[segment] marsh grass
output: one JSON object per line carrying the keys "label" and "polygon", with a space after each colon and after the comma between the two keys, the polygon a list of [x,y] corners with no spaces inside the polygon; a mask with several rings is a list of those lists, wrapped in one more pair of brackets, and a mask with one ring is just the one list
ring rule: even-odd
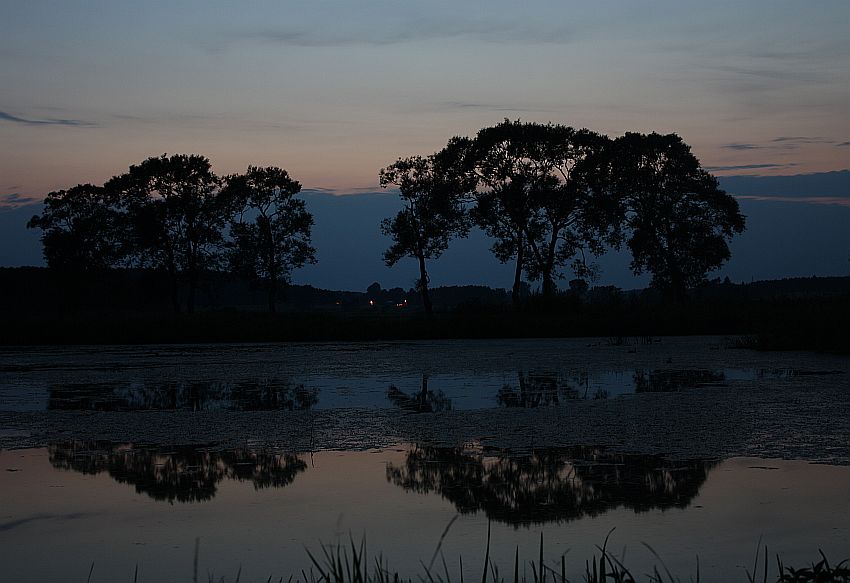
{"label": "marsh grass", "polygon": [[[491,530],[488,522],[484,561],[480,568],[480,583],[698,583],[702,581],[698,556],[694,574],[681,578],[670,571],[659,554],[649,545],[642,543],[657,562],[649,573],[635,574],[625,563],[624,556],[617,557],[608,547],[613,528],[591,558],[585,560],[583,573],[577,578],[568,578],[566,552],[552,560],[545,560],[544,537],[541,532],[537,555],[531,560],[521,560],[519,547],[515,548],[511,570],[504,574],[490,555]],[[465,583],[463,558],[459,556],[457,575],[453,574],[441,547],[456,517],[445,528],[427,565],[420,561],[418,574],[412,577],[403,576],[391,568],[386,558],[379,554],[369,557],[365,537],[358,542],[350,535],[347,544],[321,544],[317,552],[304,548],[312,567],[286,576],[269,576],[264,583]],[[801,568],[786,566],[779,555],[775,555],[775,565],[771,562],[768,547],[759,541],[756,548],[752,569],[746,569],[739,581],[745,583],[850,583],[850,561],[846,560],[832,565],[821,550],[819,560]],[[241,583],[243,569],[241,564],[232,578],[207,572],[205,579],[199,579],[199,540],[196,538],[192,583]],[[97,578],[92,578],[96,566],[92,563],[86,583],[97,583]],[[136,564],[132,578],[133,583],[141,581],[139,568]],[[479,583],[477,575],[470,583]]]}
{"label": "marsh grass", "polygon": [[[642,581],[649,583],[701,583],[701,577],[698,556],[694,574],[683,579],[675,575],[667,568],[662,557],[649,545],[643,544],[657,561],[651,572],[640,575],[635,575],[624,562],[623,557],[618,557],[607,548],[613,529],[593,556],[585,561],[584,572],[580,579],[567,578],[566,554],[561,554],[555,562],[544,560],[544,538],[541,532],[537,558],[524,562],[520,560],[519,547],[515,548],[512,571],[505,576],[490,556],[490,525],[488,524],[484,563],[481,568],[481,583],[635,583]],[[323,545],[320,557],[307,550],[315,570],[301,573],[301,579],[294,579],[299,583],[464,583],[463,561],[460,557],[458,576],[452,576],[441,546],[454,518],[439,540],[429,564],[420,563],[421,572],[413,578],[402,577],[398,572],[389,569],[387,561],[379,554],[369,564],[364,537],[358,545],[351,536],[348,545]],[[850,583],[850,565],[847,560],[832,566],[821,550],[820,560],[802,568],[785,566],[780,556],[775,555],[776,569],[771,568],[769,550],[758,541],[752,571],[746,569],[744,576],[747,583]],[[291,576],[288,583],[294,583]]]}

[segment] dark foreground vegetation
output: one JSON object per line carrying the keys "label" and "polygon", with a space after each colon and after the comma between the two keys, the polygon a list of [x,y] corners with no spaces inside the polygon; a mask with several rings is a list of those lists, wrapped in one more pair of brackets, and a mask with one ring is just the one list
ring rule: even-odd
{"label": "dark foreground vegetation", "polygon": [[[587,583],[679,583],[683,581],[702,581],[698,557],[693,573],[685,576],[673,574],[664,563],[663,559],[648,545],[643,546],[654,556],[656,564],[649,572],[632,571],[625,560],[607,549],[610,536],[597,548],[598,554],[583,560],[580,570],[584,573],[578,578],[568,577],[567,552],[554,559],[544,559],[544,541],[541,533],[538,557],[522,561],[518,548],[512,557],[497,558],[490,555],[490,536],[489,527],[483,564],[473,570],[483,583],[567,583],[580,581]],[[266,582],[327,583],[411,583],[415,582],[442,583],[464,582],[464,563],[462,555],[450,565],[442,549],[443,540],[450,527],[451,522],[437,544],[428,565],[421,561],[416,578],[402,575],[390,568],[389,561],[381,555],[374,556],[368,555],[364,538],[358,545],[352,538],[348,544],[322,545],[320,551],[315,553],[308,548],[306,552],[312,564],[310,570],[279,577],[269,576]],[[778,554],[771,559],[768,548],[759,542],[751,568],[742,569],[741,576],[733,580],[744,582],[809,583],[850,583],[850,560],[832,563],[823,553],[808,566],[786,566]],[[199,548],[196,540],[192,583],[205,580],[238,583],[242,576],[242,566],[238,567],[232,579],[214,573],[199,574]],[[132,574],[133,583],[144,580],[137,565]],[[94,562],[89,572],[87,583],[97,581]],[[512,566],[508,572],[501,571],[496,562]],[[575,558],[570,557],[570,571],[574,570]]]}
{"label": "dark foreground vegetation", "polygon": [[0,269],[0,345],[318,341],[440,339],[461,338],[600,337],[618,344],[623,338],[669,335],[727,335],[742,347],[766,349],[802,349],[850,353],[850,278],[819,278],[736,284],[718,282],[695,291],[687,302],[672,301],[652,290],[625,292],[614,287],[576,288],[550,299],[532,294],[527,296],[520,311],[512,307],[509,292],[478,286],[437,288],[433,290],[434,314],[426,316],[417,290],[383,289],[376,283],[363,292],[322,290],[306,286],[289,286],[278,314],[264,313],[265,290],[252,287],[248,281],[231,278],[212,279],[197,295],[198,312],[191,314],[170,311],[169,283],[154,272],[114,271],[96,276],[68,278],[46,268]]}

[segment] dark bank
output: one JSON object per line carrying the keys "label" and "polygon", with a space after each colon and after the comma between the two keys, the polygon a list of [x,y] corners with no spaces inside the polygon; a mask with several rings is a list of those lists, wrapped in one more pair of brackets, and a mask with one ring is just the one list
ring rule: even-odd
{"label": "dark bank", "polygon": [[736,284],[718,281],[693,290],[687,302],[668,301],[655,290],[624,291],[611,287],[580,288],[562,292],[550,299],[529,293],[520,310],[512,309],[508,292],[476,285],[432,289],[434,313],[426,316],[417,290],[381,289],[378,284],[363,292],[322,290],[306,286],[286,286],[277,314],[264,313],[265,292],[243,279],[210,273],[197,294],[195,314],[175,313],[171,310],[167,279],[152,271],[115,270],[105,274],[58,274],[43,268],[0,269],[0,298],[5,306],[15,305],[17,309],[2,311],[3,332],[0,342],[6,345],[249,342],[479,338],[602,337],[616,342],[618,338],[676,335],[726,335],[742,346],[764,349],[802,349],[846,353],[850,348],[850,278],[812,278]]}

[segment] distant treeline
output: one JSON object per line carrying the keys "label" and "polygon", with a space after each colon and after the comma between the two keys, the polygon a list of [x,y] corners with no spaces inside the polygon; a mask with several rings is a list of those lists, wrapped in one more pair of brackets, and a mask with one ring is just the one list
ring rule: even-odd
{"label": "distant treeline", "polygon": [[742,346],[772,349],[810,349],[850,353],[850,277],[804,278],[738,284],[716,280],[693,291],[689,302],[672,301],[657,289],[624,291],[612,286],[574,287],[548,301],[538,294],[527,297],[518,311],[511,306],[510,292],[481,286],[451,286],[432,289],[434,304],[441,309],[430,317],[422,315],[420,290],[399,288],[383,289],[377,282],[364,291],[337,291],[294,285],[287,288],[286,313],[264,314],[265,291],[249,280],[225,273],[210,274],[198,290],[197,301],[201,314],[177,314],[169,310],[169,296],[161,294],[167,275],[151,270],[112,270],[100,273],[72,274],[44,268],[0,268],[0,331],[0,344],[78,344],[378,340],[602,336],[615,339],[668,335],[712,334],[729,336]]}
{"label": "distant treeline", "polygon": [[[114,269],[101,272],[71,273],[40,267],[0,268],[0,304],[7,308],[4,312],[59,314],[72,312],[90,315],[97,311],[152,313],[170,309],[170,298],[158,292],[168,285],[167,274],[147,269]],[[850,296],[850,277],[810,277],[737,283],[717,278],[692,291],[690,298],[695,308],[705,301],[739,302],[800,299],[811,301]],[[375,281],[365,290],[332,290],[293,284],[286,287],[282,298],[288,311],[329,311],[341,313],[359,311],[374,313],[422,310],[422,299],[418,289],[385,288]],[[229,309],[258,311],[266,308],[267,294],[263,286],[246,277],[225,272],[207,273],[196,293],[196,307],[205,312]],[[553,302],[547,302],[539,295],[532,294],[527,284],[523,286],[524,305],[531,309],[538,305],[565,306],[607,305],[622,303],[666,304],[667,297],[656,288],[623,290],[615,286],[582,286],[574,281],[572,286],[558,294]],[[479,285],[460,286],[440,286],[430,290],[434,306],[446,312],[511,306],[511,291]],[[183,302],[188,290],[182,289],[179,298]]]}
{"label": "distant treeline", "polygon": [[[629,133],[615,140],[586,129],[508,120],[479,131],[474,138],[453,137],[443,149],[431,156],[402,158],[379,172],[380,185],[397,187],[405,208],[381,222],[380,229],[393,240],[383,257],[389,266],[407,256],[418,260],[420,275],[416,286],[424,312],[433,312],[426,261],[440,256],[454,237],[464,237],[476,226],[493,239],[492,252],[501,262],[516,262],[510,302],[518,309],[527,296],[528,281],[540,281],[542,299],[553,301],[566,268],[573,269],[572,291],[586,289],[599,277],[592,257],[625,244],[631,252],[634,273],[650,272],[652,286],[669,298],[684,299],[688,290],[705,283],[707,274],[730,257],[728,242],[746,223],[734,198],[725,193],[677,135]],[[48,267],[62,273],[101,273],[120,268],[156,270],[167,282],[172,309],[194,312],[200,288],[212,273],[250,279],[266,289],[268,310],[276,310],[281,288],[290,282],[292,271],[317,259],[310,240],[313,218],[298,195],[302,187],[281,168],[250,166],[244,174],[216,177],[207,158],[197,155],[167,155],[147,159],[101,185],[84,184],[48,194],[43,213],[32,218],[27,226],[40,229]]]}
{"label": "distant treeline", "polygon": [[[168,286],[168,275],[155,270],[118,268],[100,272],[70,273],[42,267],[19,267],[15,268],[0,268],[0,304],[7,307],[14,306],[14,311],[29,314],[36,312],[48,314],[78,313],[92,315],[96,312],[126,312],[151,313],[167,311],[171,308],[171,297],[160,292]],[[284,311],[302,310],[344,312],[369,309],[372,313],[405,308],[405,312],[421,310],[421,296],[415,288],[384,288],[375,281],[367,290],[358,291],[321,289],[308,285],[287,285],[282,294]],[[257,312],[267,307],[267,290],[256,282],[242,275],[223,272],[209,272],[196,290],[195,304],[198,311],[233,309]],[[445,311],[464,305],[501,306],[510,305],[510,294],[503,289],[469,285],[439,287],[433,290],[435,304]],[[183,303],[188,290],[180,289],[178,300]]]}

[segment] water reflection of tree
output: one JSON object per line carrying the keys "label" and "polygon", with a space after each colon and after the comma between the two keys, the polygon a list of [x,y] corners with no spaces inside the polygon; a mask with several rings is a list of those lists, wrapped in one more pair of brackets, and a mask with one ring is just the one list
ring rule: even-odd
{"label": "water reflection of tree", "polygon": [[194,382],[188,381],[168,381],[123,384],[93,383],[74,383],[51,386],[48,404],[48,409],[116,411],[139,410],[193,410],[223,409],[248,411],[261,410],[308,410],[317,404],[319,390],[283,381]]}
{"label": "water reflection of tree", "polygon": [[387,466],[387,480],[408,491],[439,494],[456,506],[460,513],[484,512],[488,518],[517,526],[554,521],[567,521],[600,514],[618,507],[630,508],[637,512],[654,509],[683,508],[689,505],[706,479],[713,462],[697,461],[673,463],[652,455],[609,454],[598,448],[563,448],[539,450],[527,455],[494,457],[466,453],[460,449],[417,446],[408,453],[404,464]]}
{"label": "water reflection of tree", "polygon": [[636,393],[653,392],[672,392],[684,389],[718,385],[725,381],[725,376],[723,372],[718,372],[702,369],[657,369],[652,371],[636,370],[633,377]]}
{"label": "water reflection of tree", "polygon": [[387,397],[395,406],[407,411],[418,413],[440,412],[452,409],[451,399],[446,396],[442,390],[434,391],[429,389],[428,384],[428,375],[423,374],[421,378],[420,390],[412,395],[409,395],[399,389],[394,385],[390,385],[387,392]]}
{"label": "water reflection of tree", "polygon": [[142,447],[125,444],[69,442],[49,445],[49,460],[54,467],[92,475],[105,472],[119,483],[134,485],[138,494],[145,494],[156,500],[175,502],[195,502],[209,500],[215,496],[219,482],[226,479],[251,482],[255,489],[285,487],[292,483],[298,474],[308,469],[306,463],[297,455],[242,449],[215,451],[195,446],[178,446],[166,448]]}
{"label": "water reflection of tree", "polygon": [[557,373],[549,373],[543,372],[529,373],[517,372],[517,389],[509,384],[505,384],[499,391],[497,395],[497,401],[500,406],[512,408],[530,408],[557,405],[564,401],[581,398],[582,394],[577,387],[584,385],[586,394],[587,388],[587,374],[580,374],[576,378],[568,380]]}

